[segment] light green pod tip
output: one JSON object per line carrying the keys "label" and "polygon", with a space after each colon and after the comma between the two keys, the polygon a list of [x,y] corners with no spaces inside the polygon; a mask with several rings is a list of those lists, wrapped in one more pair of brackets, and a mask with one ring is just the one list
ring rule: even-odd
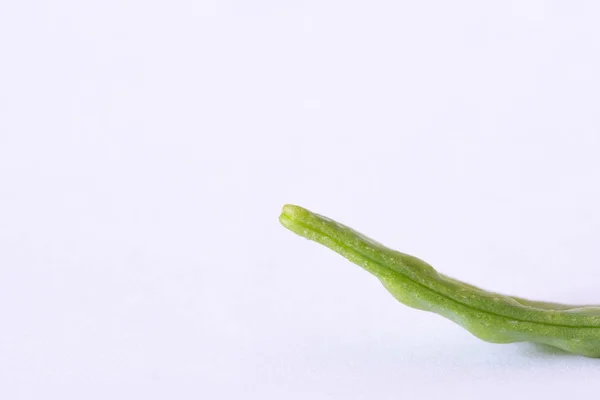
{"label": "light green pod tip", "polygon": [[436,313],[453,321],[466,329],[478,338],[493,343],[532,342],[550,345],[573,353],[591,357],[600,357],[600,306],[578,306],[527,300],[522,298],[490,292],[451,278],[439,273],[427,263],[415,257],[388,248],[340,223],[295,205],[285,205],[279,218],[282,225],[299,235],[328,247],[377,277],[388,291],[399,301],[410,307]]}

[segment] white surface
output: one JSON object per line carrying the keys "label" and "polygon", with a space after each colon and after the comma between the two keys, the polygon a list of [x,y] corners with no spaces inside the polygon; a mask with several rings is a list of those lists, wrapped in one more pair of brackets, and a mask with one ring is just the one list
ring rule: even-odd
{"label": "white surface", "polygon": [[600,8],[596,2],[515,1],[503,2],[293,1],[70,1],[0,2],[0,399],[343,399],[452,398],[471,399],[592,398],[600,387],[600,362],[525,345],[494,345],[481,342],[445,319],[398,305],[373,277],[336,255],[285,230],[276,222],[282,204],[294,203],[339,220],[392,247],[419,256],[447,274],[493,290],[535,298],[569,302],[600,302],[600,113]]}

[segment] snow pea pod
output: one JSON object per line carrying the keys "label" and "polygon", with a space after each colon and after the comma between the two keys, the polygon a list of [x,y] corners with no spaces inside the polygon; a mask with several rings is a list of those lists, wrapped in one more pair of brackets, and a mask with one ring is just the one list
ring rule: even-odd
{"label": "snow pea pod", "polygon": [[390,249],[352,229],[340,223],[295,205],[285,205],[279,218],[282,225],[301,236],[319,243],[333,250],[377,277],[388,291],[400,302],[410,307],[436,313],[458,324],[482,340],[493,343],[533,342],[550,345],[572,353],[590,357],[600,357],[600,306],[569,305],[529,300],[487,291],[441,274],[424,261],[413,256]]}

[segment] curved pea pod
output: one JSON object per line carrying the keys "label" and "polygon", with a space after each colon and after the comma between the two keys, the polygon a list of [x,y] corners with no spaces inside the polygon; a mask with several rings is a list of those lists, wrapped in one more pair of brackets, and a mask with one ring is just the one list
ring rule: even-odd
{"label": "curved pea pod", "polygon": [[417,258],[388,248],[344,225],[295,205],[285,205],[279,219],[282,225],[301,236],[319,243],[333,250],[377,277],[388,291],[400,302],[410,307],[436,313],[458,324],[482,340],[493,343],[532,342],[550,345],[577,354],[590,357],[600,357],[600,306],[578,306],[527,300],[522,298],[490,292],[438,273],[432,266]]}

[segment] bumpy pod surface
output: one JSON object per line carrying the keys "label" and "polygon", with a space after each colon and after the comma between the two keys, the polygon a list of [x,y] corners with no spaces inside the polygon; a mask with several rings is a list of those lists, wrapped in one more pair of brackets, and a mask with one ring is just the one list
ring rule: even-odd
{"label": "bumpy pod surface", "polygon": [[460,325],[477,337],[491,343],[533,342],[545,344],[588,357],[600,357],[600,306],[578,306],[527,300],[522,298],[490,292],[438,273],[432,266],[417,258],[388,248],[344,225],[295,205],[285,205],[279,219],[282,225],[301,236],[319,243],[333,250],[377,277],[388,291],[400,302],[410,307],[436,313]]}

